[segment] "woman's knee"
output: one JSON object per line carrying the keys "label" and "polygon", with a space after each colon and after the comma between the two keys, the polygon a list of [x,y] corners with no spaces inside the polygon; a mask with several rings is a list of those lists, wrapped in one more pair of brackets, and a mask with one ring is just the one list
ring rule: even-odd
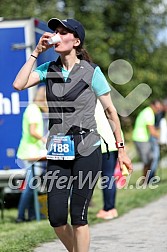
{"label": "woman's knee", "polygon": [[54,201],[49,199],[48,202],[48,216],[50,224],[53,227],[59,227],[67,224],[68,214],[68,205],[67,207],[64,205],[58,204],[60,203],[59,200]]}
{"label": "woman's knee", "polygon": [[59,227],[54,227],[54,229],[56,233],[58,236],[62,234],[66,229],[66,225],[67,227],[66,223],[65,225],[57,226]]}
{"label": "woman's knee", "polygon": [[88,223],[87,218],[88,208],[90,200],[78,195],[74,195],[74,198],[73,196],[70,208],[71,224],[74,226],[82,226],[87,224]]}
{"label": "woman's knee", "polygon": [[55,228],[58,228],[67,224],[67,215],[65,214],[56,214],[52,212],[51,214],[48,214],[50,225]]}

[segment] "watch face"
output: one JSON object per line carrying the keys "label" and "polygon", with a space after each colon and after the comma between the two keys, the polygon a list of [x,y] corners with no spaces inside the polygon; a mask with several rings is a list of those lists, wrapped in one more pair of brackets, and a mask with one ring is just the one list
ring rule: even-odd
{"label": "watch face", "polygon": [[123,148],[124,146],[124,142],[116,142],[116,147],[119,148]]}

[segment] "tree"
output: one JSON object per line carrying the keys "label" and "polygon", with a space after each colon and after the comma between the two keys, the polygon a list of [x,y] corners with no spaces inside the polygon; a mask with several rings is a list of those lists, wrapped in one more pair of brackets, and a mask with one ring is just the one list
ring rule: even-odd
{"label": "tree", "polygon": [[[166,81],[167,83],[166,72],[167,67],[166,58],[166,45],[163,43],[159,43],[157,33],[166,26],[166,17],[167,7],[166,1],[162,0],[125,0],[79,0],[29,0],[27,5],[27,0],[14,0],[16,1],[7,0],[0,4],[0,11],[1,15],[8,19],[30,17],[36,17],[46,21],[52,17],[65,18],[75,18],[81,21],[85,27],[86,33],[86,47],[92,57],[93,61],[101,67],[107,78],[114,88],[125,97],[141,83],[147,83],[152,90],[152,95],[137,109],[131,115],[132,120],[143,106],[147,105],[152,98],[162,98],[167,95],[166,90]],[[108,69],[111,63],[118,59],[124,59],[130,63],[133,69],[132,79],[125,85],[117,85],[109,79],[108,73]]]}
{"label": "tree", "polygon": [[61,1],[47,0],[29,0],[28,2],[25,0],[17,0],[13,1],[9,0],[4,1],[0,0],[2,2],[4,2],[0,4],[0,10],[1,16],[5,18],[6,19],[12,19],[27,18],[34,17],[39,18],[42,20],[46,21],[50,18],[54,16],[59,16],[61,19],[60,2]]}
{"label": "tree", "polygon": [[[105,32],[108,36],[105,42],[108,44],[108,51],[110,55],[110,62],[119,59],[127,60],[132,66],[133,70],[133,75],[131,80],[125,85],[118,85],[112,82],[114,88],[125,97],[141,83],[147,83],[152,90],[152,93],[148,100],[136,109],[131,116],[132,120],[143,107],[149,104],[151,98],[162,98],[163,96],[167,96],[165,86],[167,78],[166,75],[166,60],[165,45],[158,44],[157,34],[166,24],[166,13],[167,9],[164,1],[158,0],[149,0],[145,1],[139,0],[134,1],[126,0],[128,1],[120,0],[112,0],[107,2],[105,6],[104,11]],[[106,73],[107,75],[107,68]]]}

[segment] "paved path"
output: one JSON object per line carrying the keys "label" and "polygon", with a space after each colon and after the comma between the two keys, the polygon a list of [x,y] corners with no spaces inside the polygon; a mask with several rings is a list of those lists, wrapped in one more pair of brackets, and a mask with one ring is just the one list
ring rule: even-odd
{"label": "paved path", "polygon": [[[139,208],[135,209],[124,215],[116,219],[104,222],[105,223],[98,224],[91,226],[90,230],[91,234],[91,243],[90,252],[149,252],[147,251],[156,252],[167,252],[167,195],[157,201],[149,204],[143,208]],[[35,252],[64,252],[66,251],[61,243],[57,240],[53,241],[55,242],[45,243],[33,251]]]}

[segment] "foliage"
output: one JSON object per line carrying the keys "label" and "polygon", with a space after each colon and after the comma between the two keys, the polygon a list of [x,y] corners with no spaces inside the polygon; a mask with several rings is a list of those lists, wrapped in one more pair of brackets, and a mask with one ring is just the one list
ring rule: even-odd
{"label": "foliage", "polygon": [[[52,17],[65,18],[75,18],[79,20],[84,24],[86,31],[86,47],[92,57],[93,61],[97,63],[102,69],[110,83],[125,97],[136,87],[141,83],[146,83],[152,88],[152,94],[147,101],[139,106],[129,118],[133,122],[137,114],[145,105],[149,104],[150,99],[157,98],[163,98],[167,96],[166,87],[167,78],[166,76],[167,62],[166,64],[167,45],[159,41],[159,33],[162,32],[167,22],[166,16],[167,10],[166,6],[167,4],[164,0],[148,0],[144,1],[140,0],[131,1],[117,0],[80,0],[29,0],[28,5],[26,0],[17,0],[15,1],[7,0],[0,5],[0,10],[1,16],[8,19],[12,19],[30,17],[36,17],[46,21]],[[133,76],[129,83],[125,85],[115,85],[108,77],[108,67],[115,59],[123,59],[129,62],[133,69]]]}

